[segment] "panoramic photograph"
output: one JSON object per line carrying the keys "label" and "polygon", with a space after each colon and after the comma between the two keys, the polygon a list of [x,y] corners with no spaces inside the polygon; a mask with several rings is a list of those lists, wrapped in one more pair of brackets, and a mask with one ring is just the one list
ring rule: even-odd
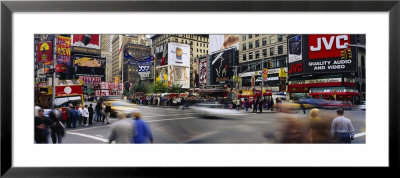
{"label": "panoramic photograph", "polygon": [[360,34],[34,34],[34,124],[33,143],[38,144],[294,144],[366,144],[366,34]]}

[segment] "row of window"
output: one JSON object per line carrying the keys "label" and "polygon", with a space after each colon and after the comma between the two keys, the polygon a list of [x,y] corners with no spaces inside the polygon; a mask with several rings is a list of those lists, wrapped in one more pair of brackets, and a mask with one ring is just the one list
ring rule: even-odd
{"label": "row of window", "polygon": [[[269,56],[271,56],[275,55],[275,47],[271,47],[269,51]],[[283,45],[279,46],[276,48],[278,49],[277,54],[280,55],[278,54],[283,54]],[[260,55],[260,51],[256,51],[254,52],[255,57],[254,59],[257,59],[261,57]],[[261,54],[262,52],[262,57],[267,57],[267,49],[262,49]],[[248,60],[253,60],[253,56],[253,52],[249,52],[248,55]],[[242,54],[242,61],[246,61],[247,59],[247,53],[243,53],[245,54]]]}
{"label": "row of window", "polygon": [[242,72],[258,71],[263,69],[264,68],[272,69],[274,68],[278,68],[287,67],[287,59],[285,58],[276,58],[272,59],[265,59],[264,62],[263,67],[261,63],[259,64],[256,62],[251,63],[243,64],[239,67],[239,73]]}
{"label": "row of window", "polygon": [[[261,42],[263,44],[261,44],[262,46],[266,46],[267,44],[267,38],[263,38]],[[260,47],[260,41],[261,40],[255,40],[255,48]],[[252,49],[253,47],[253,43],[251,40],[248,44],[248,46],[249,48],[247,49]],[[243,43],[242,46],[242,50],[246,50],[247,48],[247,43]],[[272,44],[272,43],[270,40],[270,44]],[[278,42],[280,42],[279,40]]]}
{"label": "row of window", "polygon": [[[279,35],[279,34],[275,36],[276,35],[274,35],[269,38],[270,42],[270,44],[272,44],[276,36],[277,40],[277,42],[282,42],[283,40],[283,35]],[[251,34],[247,35],[242,35],[242,41],[245,41],[247,39],[252,39],[253,35]],[[265,40],[265,45],[267,41],[267,37],[266,37],[262,39],[263,43]],[[257,37],[260,35],[255,35],[253,36]]]}

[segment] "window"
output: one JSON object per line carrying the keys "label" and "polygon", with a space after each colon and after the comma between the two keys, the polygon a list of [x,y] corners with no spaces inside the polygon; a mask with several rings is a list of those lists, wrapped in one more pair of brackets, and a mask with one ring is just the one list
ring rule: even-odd
{"label": "window", "polygon": [[249,36],[249,39],[253,38],[252,37],[251,33]]}
{"label": "window", "polygon": [[242,35],[242,39],[243,41],[246,40],[246,35]]}
{"label": "window", "polygon": [[255,54],[255,59],[257,59],[261,56],[259,56],[259,51],[256,51]]}
{"label": "window", "polygon": [[249,49],[252,49],[253,47],[253,46],[252,42],[249,42]]}
{"label": "window", "polygon": [[281,45],[282,46],[278,46],[278,54],[283,54],[283,46]]}
{"label": "window", "polygon": [[242,46],[242,50],[246,50],[246,44],[245,42]]}
{"label": "window", "polygon": [[265,58],[267,55],[267,49],[263,49],[262,52],[262,54]]}
{"label": "window", "polygon": [[250,52],[249,55],[249,60],[252,60],[253,58],[253,52]]}
{"label": "window", "polygon": [[246,54],[243,54],[242,57],[243,57],[243,61],[246,61]]}
{"label": "window", "polygon": [[270,56],[273,56],[274,54],[274,47],[271,47],[270,50]]}
{"label": "window", "polygon": [[267,42],[267,38],[263,38],[262,41],[262,45],[265,46],[266,46]]}
{"label": "window", "polygon": [[283,35],[277,35],[278,41],[279,42],[283,41],[282,36]]}
{"label": "window", "polygon": [[259,40],[256,40],[255,43],[255,47],[259,47]]}
{"label": "window", "polygon": [[258,37],[259,35],[260,34],[256,34],[255,37]]}

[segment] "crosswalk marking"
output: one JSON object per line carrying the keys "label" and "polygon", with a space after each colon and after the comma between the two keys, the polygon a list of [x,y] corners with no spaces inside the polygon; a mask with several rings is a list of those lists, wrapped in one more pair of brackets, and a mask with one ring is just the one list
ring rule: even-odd
{"label": "crosswalk marking", "polygon": [[93,139],[96,140],[107,143],[108,141],[108,139],[101,138],[99,137],[90,135],[79,133],[67,131],[67,134],[77,135],[80,136]]}

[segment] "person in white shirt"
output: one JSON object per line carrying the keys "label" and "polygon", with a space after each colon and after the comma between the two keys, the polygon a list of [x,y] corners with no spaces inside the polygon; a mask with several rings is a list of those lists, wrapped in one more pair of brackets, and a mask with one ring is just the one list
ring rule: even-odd
{"label": "person in white shirt", "polygon": [[354,140],[354,136],[355,132],[351,122],[350,119],[347,118],[343,116],[344,112],[344,110],[343,109],[339,109],[338,111],[337,109],[337,117],[333,119],[331,127],[331,134],[336,140],[336,142],[341,143],[351,143],[352,140]]}
{"label": "person in white shirt", "polygon": [[78,108],[79,114],[78,118],[79,126],[82,126],[82,119],[83,107],[85,106],[79,106]]}
{"label": "person in white shirt", "polygon": [[88,105],[85,105],[85,106],[82,112],[83,122],[84,126],[88,126],[89,122],[88,121],[89,113],[88,109]]}

